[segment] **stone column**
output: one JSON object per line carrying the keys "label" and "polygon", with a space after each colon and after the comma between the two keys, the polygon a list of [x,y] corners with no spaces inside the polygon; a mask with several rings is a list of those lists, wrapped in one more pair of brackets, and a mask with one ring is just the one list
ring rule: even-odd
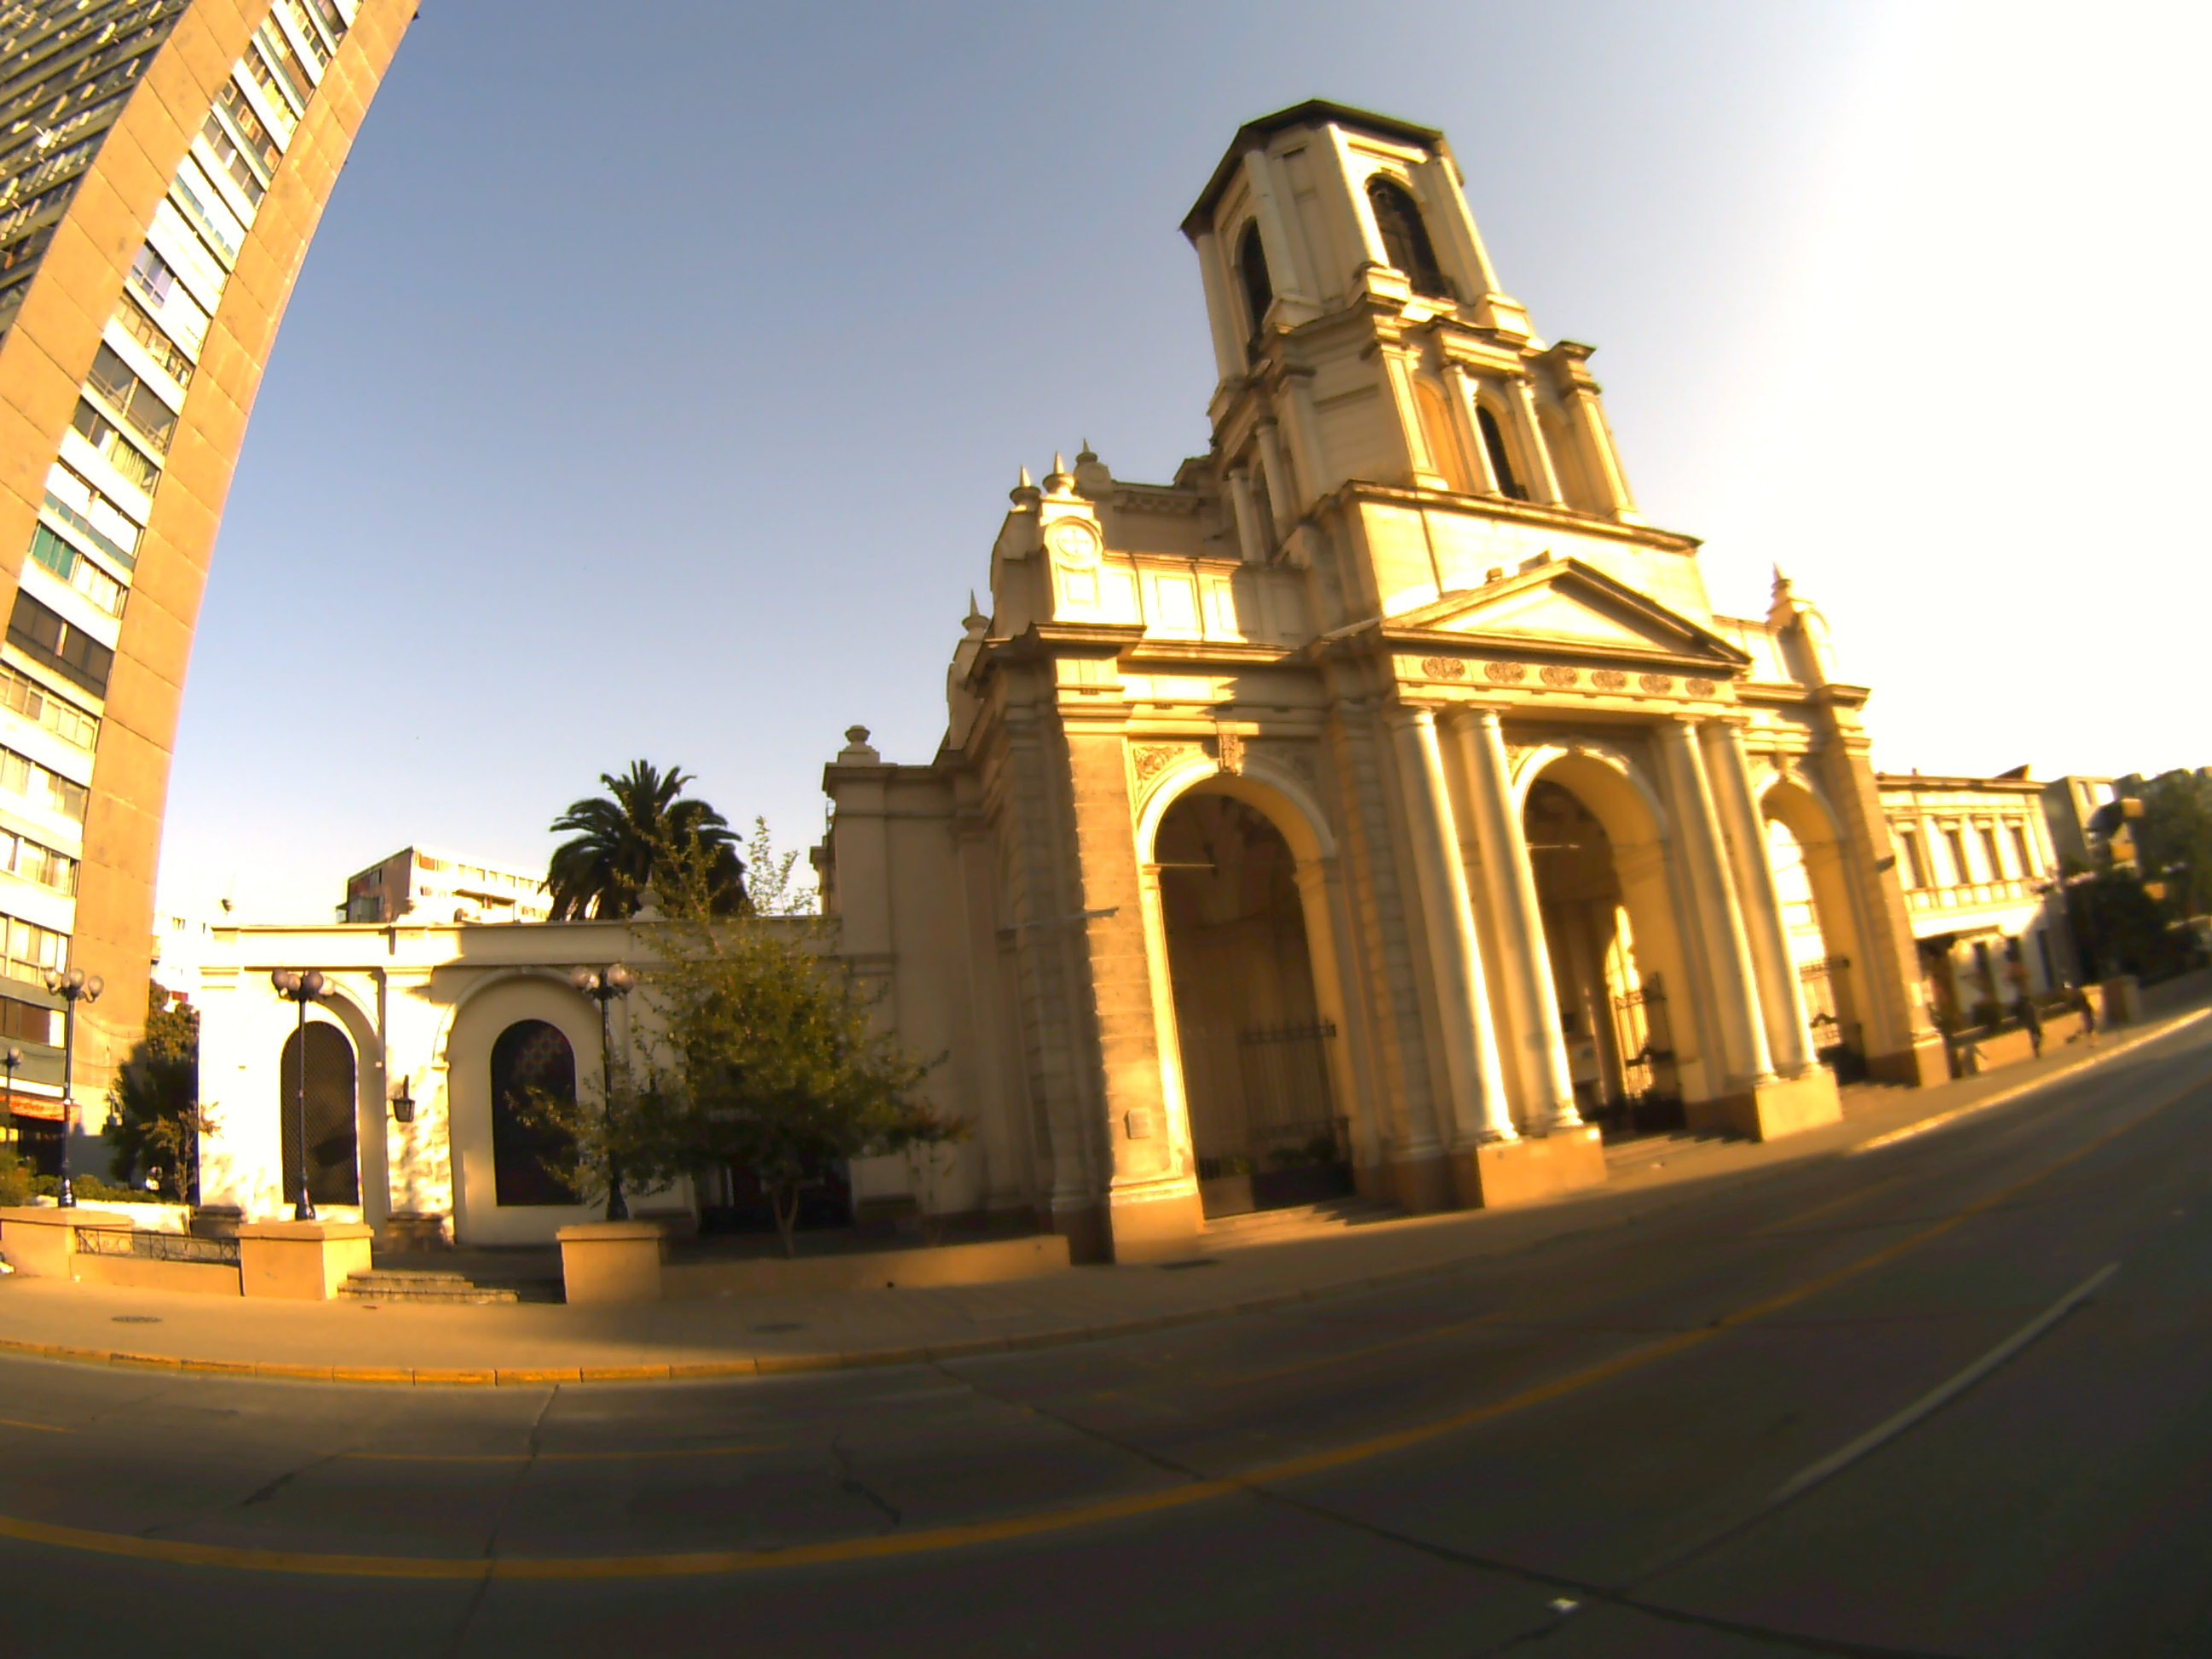
{"label": "stone column", "polygon": [[1512,1020],[1508,1042],[1523,1083],[1528,1121],[1546,1129],[1571,1127],[1580,1123],[1557,1009],[1548,950],[1522,824],[1514,807],[1510,772],[1498,714],[1490,708],[1466,711],[1452,721],[1466,775],[1485,901],[1502,946],[1500,964]]}
{"label": "stone column", "polygon": [[1256,432],[1260,457],[1267,483],[1268,499],[1273,520],[1271,544],[1279,546],[1298,516],[1297,485],[1288,467],[1276,423],[1270,419],[1257,422]]}
{"label": "stone column", "polygon": [[1219,379],[1224,382],[1238,378],[1244,373],[1246,362],[1245,343],[1235,327],[1235,314],[1224,275],[1219,240],[1210,229],[1194,238]]}
{"label": "stone column", "polygon": [[1264,562],[1270,541],[1261,534],[1256,505],[1253,498],[1247,469],[1239,465],[1228,472],[1232,506],[1239,538],[1241,556],[1245,562]]}
{"label": "stone column", "polygon": [[1450,1087],[1454,1149],[1517,1138],[1500,1083],[1500,1070],[1469,896],[1460,856],[1432,710],[1397,706],[1389,714],[1442,1030],[1445,1063]]}
{"label": "stone column", "polygon": [[1525,377],[1515,381],[1513,389],[1521,416],[1521,422],[1534,475],[1528,482],[1533,496],[1540,502],[1554,505],[1564,504],[1565,498],[1539,419],[1534,388]]}
{"label": "stone column", "polygon": [[1700,723],[1699,736],[1734,877],[1757,986],[1767,1042],[1775,1069],[1784,1077],[1802,1077],[1815,1066],[1810,1046],[1802,988],[1792,958],[1771,864],[1764,822],[1753,797],[1740,726],[1727,720],[1707,720]]}
{"label": "stone column", "polygon": [[1668,770],[1674,832],[1692,902],[1686,906],[1707,969],[1708,986],[1723,1042],[1726,1086],[1746,1090],[1773,1077],[1773,1067],[1756,994],[1745,927],[1718,830],[1718,818],[1697,740],[1687,721],[1668,719],[1658,727],[1659,746]]}
{"label": "stone column", "polygon": [[1402,434],[1413,483],[1423,488],[1443,488],[1445,483],[1428,447],[1413,387],[1413,377],[1418,354],[1403,346],[1386,343],[1379,347],[1387,388]]}
{"label": "stone column", "polygon": [[1482,493],[1494,496],[1504,494],[1489,448],[1483,440],[1476,414],[1478,387],[1474,377],[1459,362],[1446,361],[1442,373],[1453,398],[1454,413],[1462,446],[1474,459],[1478,485]]}

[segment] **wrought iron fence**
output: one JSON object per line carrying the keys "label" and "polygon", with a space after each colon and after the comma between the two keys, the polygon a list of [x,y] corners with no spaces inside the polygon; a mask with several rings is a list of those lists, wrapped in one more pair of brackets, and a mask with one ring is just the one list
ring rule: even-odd
{"label": "wrought iron fence", "polygon": [[1321,1020],[1244,1028],[1237,1034],[1244,1107],[1243,1154],[1200,1158],[1201,1178],[1298,1166],[1340,1164],[1348,1160],[1347,1125],[1336,1111],[1329,1070],[1329,1046],[1337,1034],[1333,1021]]}
{"label": "wrought iron fence", "polygon": [[240,1262],[240,1243],[236,1238],[208,1237],[134,1229],[129,1230],[80,1226],[75,1229],[76,1249],[82,1254],[237,1267]]}
{"label": "wrought iron fence", "polygon": [[1836,984],[1850,970],[1848,957],[1834,957],[1799,964],[1798,969],[1811,1046],[1819,1060],[1834,1071],[1839,1081],[1857,1081],[1866,1075],[1860,1024],[1840,1018]]}

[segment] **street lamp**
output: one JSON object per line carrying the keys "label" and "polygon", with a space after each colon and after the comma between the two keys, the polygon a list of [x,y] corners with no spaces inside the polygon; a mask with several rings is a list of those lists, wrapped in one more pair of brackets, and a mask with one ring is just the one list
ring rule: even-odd
{"label": "street lamp", "polygon": [[[67,969],[48,969],[45,975],[48,989],[65,999],[64,1058],[64,1066],[58,1204],[64,1208],[74,1207],[75,1199],[69,1164],[69,1139],[73,1114],[73,1047],[74,1026],[78,1004],[95,1002],[104,989],[104,981],[99,975],[88,975],[82,969],[72,967]],[[13,1066],[9,1067],[10,1097]]]}
{"label": "street lamp", "polygon": [[4,1066],[6,1079],[6,1117],[11,1139],[21,1139],[15,1128],[12,1103],[13,1080],[15,1072],[24,1058],[20,1048],[11,1045],[0,1058],[0,1066]]}
{"label": "street lamp", "polygon": [[597,1001],[599,1012],[603,1084],[606,1091],[606,1115],[609,1136],[608,1156],[609,1191],[606,1214],[608,1220],[626,1220],[630,1218],[623,1192],[619,1159],[614,1147],[614,1089],[611,1060],[611,1047],[610,1004],[615,997],[626,997],[636,983],[635,973],[618,962],[601,970],[580,966],[573,970],[569,981],[579,993]]}
{"label": "street lamp", "polygon": [[280,995],[297,1005],[295,1111],[299,1150],[299,1182],[294,1202],[294,1220],[310,1221],[317,1219],[309,1189],[305,1089],[307,1059],[305,1030],[307,1006],[331,988],[321,971],[278,969],[271,971],[271,984]]}

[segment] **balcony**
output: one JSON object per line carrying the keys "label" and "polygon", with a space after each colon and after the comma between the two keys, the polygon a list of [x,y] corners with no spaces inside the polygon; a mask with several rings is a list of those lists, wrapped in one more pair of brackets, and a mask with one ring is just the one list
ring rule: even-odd
{"label": "balcony", "polygon": [[2038,901],[2043,884],[2022,878],[2009,878],[1996,881],[1907,889],[1905,896],[1910,912],[1917,915],[1938,912],[2001,907]]}

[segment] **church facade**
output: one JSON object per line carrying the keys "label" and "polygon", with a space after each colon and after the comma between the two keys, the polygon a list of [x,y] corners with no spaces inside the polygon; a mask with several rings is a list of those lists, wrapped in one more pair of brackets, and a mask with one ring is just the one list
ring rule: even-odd
{"label": "church facade", "polygon": [[[977,1128],[939,1205],[1036,1210],[1086,1258],[1139,1258],[1185,1248],[1206,1213],[1318,1194],[1337,1180],[1412,1211],[1515,1202],[1604,1180],[1599,1125],[1680,1119],[1769,1138],[1836,1119],[1839,1103],[1822,1031],[1855,1034],[1854,1068],[1908,1084],[1944,1076],[1861,715],[1869,691],[1841,672],[1821,615],[1779,577],[1764,617],[1715,614],[1691,538],[1650,526],[1636,508],[1582,344],[1543,342],[1493,273],[1443,134],[1394,119],[1315,102],[1245,125],[1182,225],[1199,260],[1218,371],[1209,450],[1163,485],[1121,482],[1090,451],[1018,487],[990,556],[988,612],[973,605],[947,677],[947,733],[926,764],[885,763],[857,727],[823,775],[836,815],[817,860],[847,957],[883,986],[885,1017],[914,1047],[945,1055],[933,1088]],[[1798,852],[1821,937],[1823,1011],[1809,1011],[1768,848],[1775,823]]]}

